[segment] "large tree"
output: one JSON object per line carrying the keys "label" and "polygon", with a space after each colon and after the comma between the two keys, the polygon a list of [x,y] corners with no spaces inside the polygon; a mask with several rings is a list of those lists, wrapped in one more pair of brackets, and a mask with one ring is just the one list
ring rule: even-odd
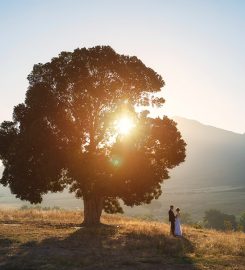
{"label": "large tree", "polygon": [[[156,97],[156,93],[164,86],[164,82],[160,75],[146,66],[137,58],[118,54],[108,46],[97,46],[93,48],[76,49],[72,52],[62,52],[48,63],[34,65],[33,70],[28,77],[29,85],[26,95],[25,102],[15,106],[13,114],[13,121],[4,121],[0,128],[0,158],[5,166],[1,182],[5,186],[9,186],[13,194],[20,199],[29,201],[33,203],[41,203],[43,195],[50,191],[55,192],[68,188],[84,201],[84,225],[99,224],[102,210],[110,213],[122,211],[118,199],[131,206],[150,202],[161,195],[161,183],[168,178],[168,171],[182,162],[185,157],[185,143],[176,127],[176,123],[166,117],[153,119],[149,117],[147,111],[136,113],[135,106],[162,106],[164,99]],[[120,128],[129,128],[127,121],[131,121],[130,132],[120,132]],[[126,122],[119,122],[126,117]]]}

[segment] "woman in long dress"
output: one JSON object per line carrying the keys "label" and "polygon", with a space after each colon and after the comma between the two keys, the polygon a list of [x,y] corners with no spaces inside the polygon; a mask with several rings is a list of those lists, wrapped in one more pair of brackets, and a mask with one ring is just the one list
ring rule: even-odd
{"label": "woman in long dress", "polygon": [[176,209],[175,224],[175,236],[182,236],[182,231],[180,221],[180,209],[178,208]]}

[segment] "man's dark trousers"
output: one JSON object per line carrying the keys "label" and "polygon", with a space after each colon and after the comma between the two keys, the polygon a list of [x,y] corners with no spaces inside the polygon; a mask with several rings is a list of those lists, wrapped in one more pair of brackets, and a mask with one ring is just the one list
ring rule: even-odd
{"label": "man's dark trousers", "polygon": [[171,234],[174,235],[175,235],[175,216],[172,210],[170,209],[168,213],[169,215],[169,220],[171,223]]}
{"label": "man's dark trousers", "polygon": [[171,234],[174,235],[175,233],[175,221],[171,221]]}

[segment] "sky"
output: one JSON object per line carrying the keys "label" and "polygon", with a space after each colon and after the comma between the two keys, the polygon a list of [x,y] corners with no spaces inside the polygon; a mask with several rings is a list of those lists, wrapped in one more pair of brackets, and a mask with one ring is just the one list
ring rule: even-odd
{"label": "sky", "polygon": [[119,54],[135,55],[162,76],[167,85],[162,89],[163,96],[166,100],[165,106],[156,112],[161,115],[178,116],[194,119],[206,124],[240,133],[245,133],[245,1],[231,0],[147,0],[91,0],[87,1],[63,0],[0,0],[0,122],[11,119],[14,106],[24,101],[25,95],[28,85],[27,76],[31,71],[34,64],[47,62],[62,51],[72,51],[76,48],[91,47],[98,45],[109,45]]}

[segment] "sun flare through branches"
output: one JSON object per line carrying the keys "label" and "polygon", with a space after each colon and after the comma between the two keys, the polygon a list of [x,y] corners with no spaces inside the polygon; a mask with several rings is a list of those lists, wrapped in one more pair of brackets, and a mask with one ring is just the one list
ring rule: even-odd
{"label": "sun flare through branches", "polygon": [[128,135],[132,130],[135,126],[135,125],[134,121],[130,118],[126,116],[124,116],[122,117],[115,122],[116,131],[117,131],[119,135]]}

